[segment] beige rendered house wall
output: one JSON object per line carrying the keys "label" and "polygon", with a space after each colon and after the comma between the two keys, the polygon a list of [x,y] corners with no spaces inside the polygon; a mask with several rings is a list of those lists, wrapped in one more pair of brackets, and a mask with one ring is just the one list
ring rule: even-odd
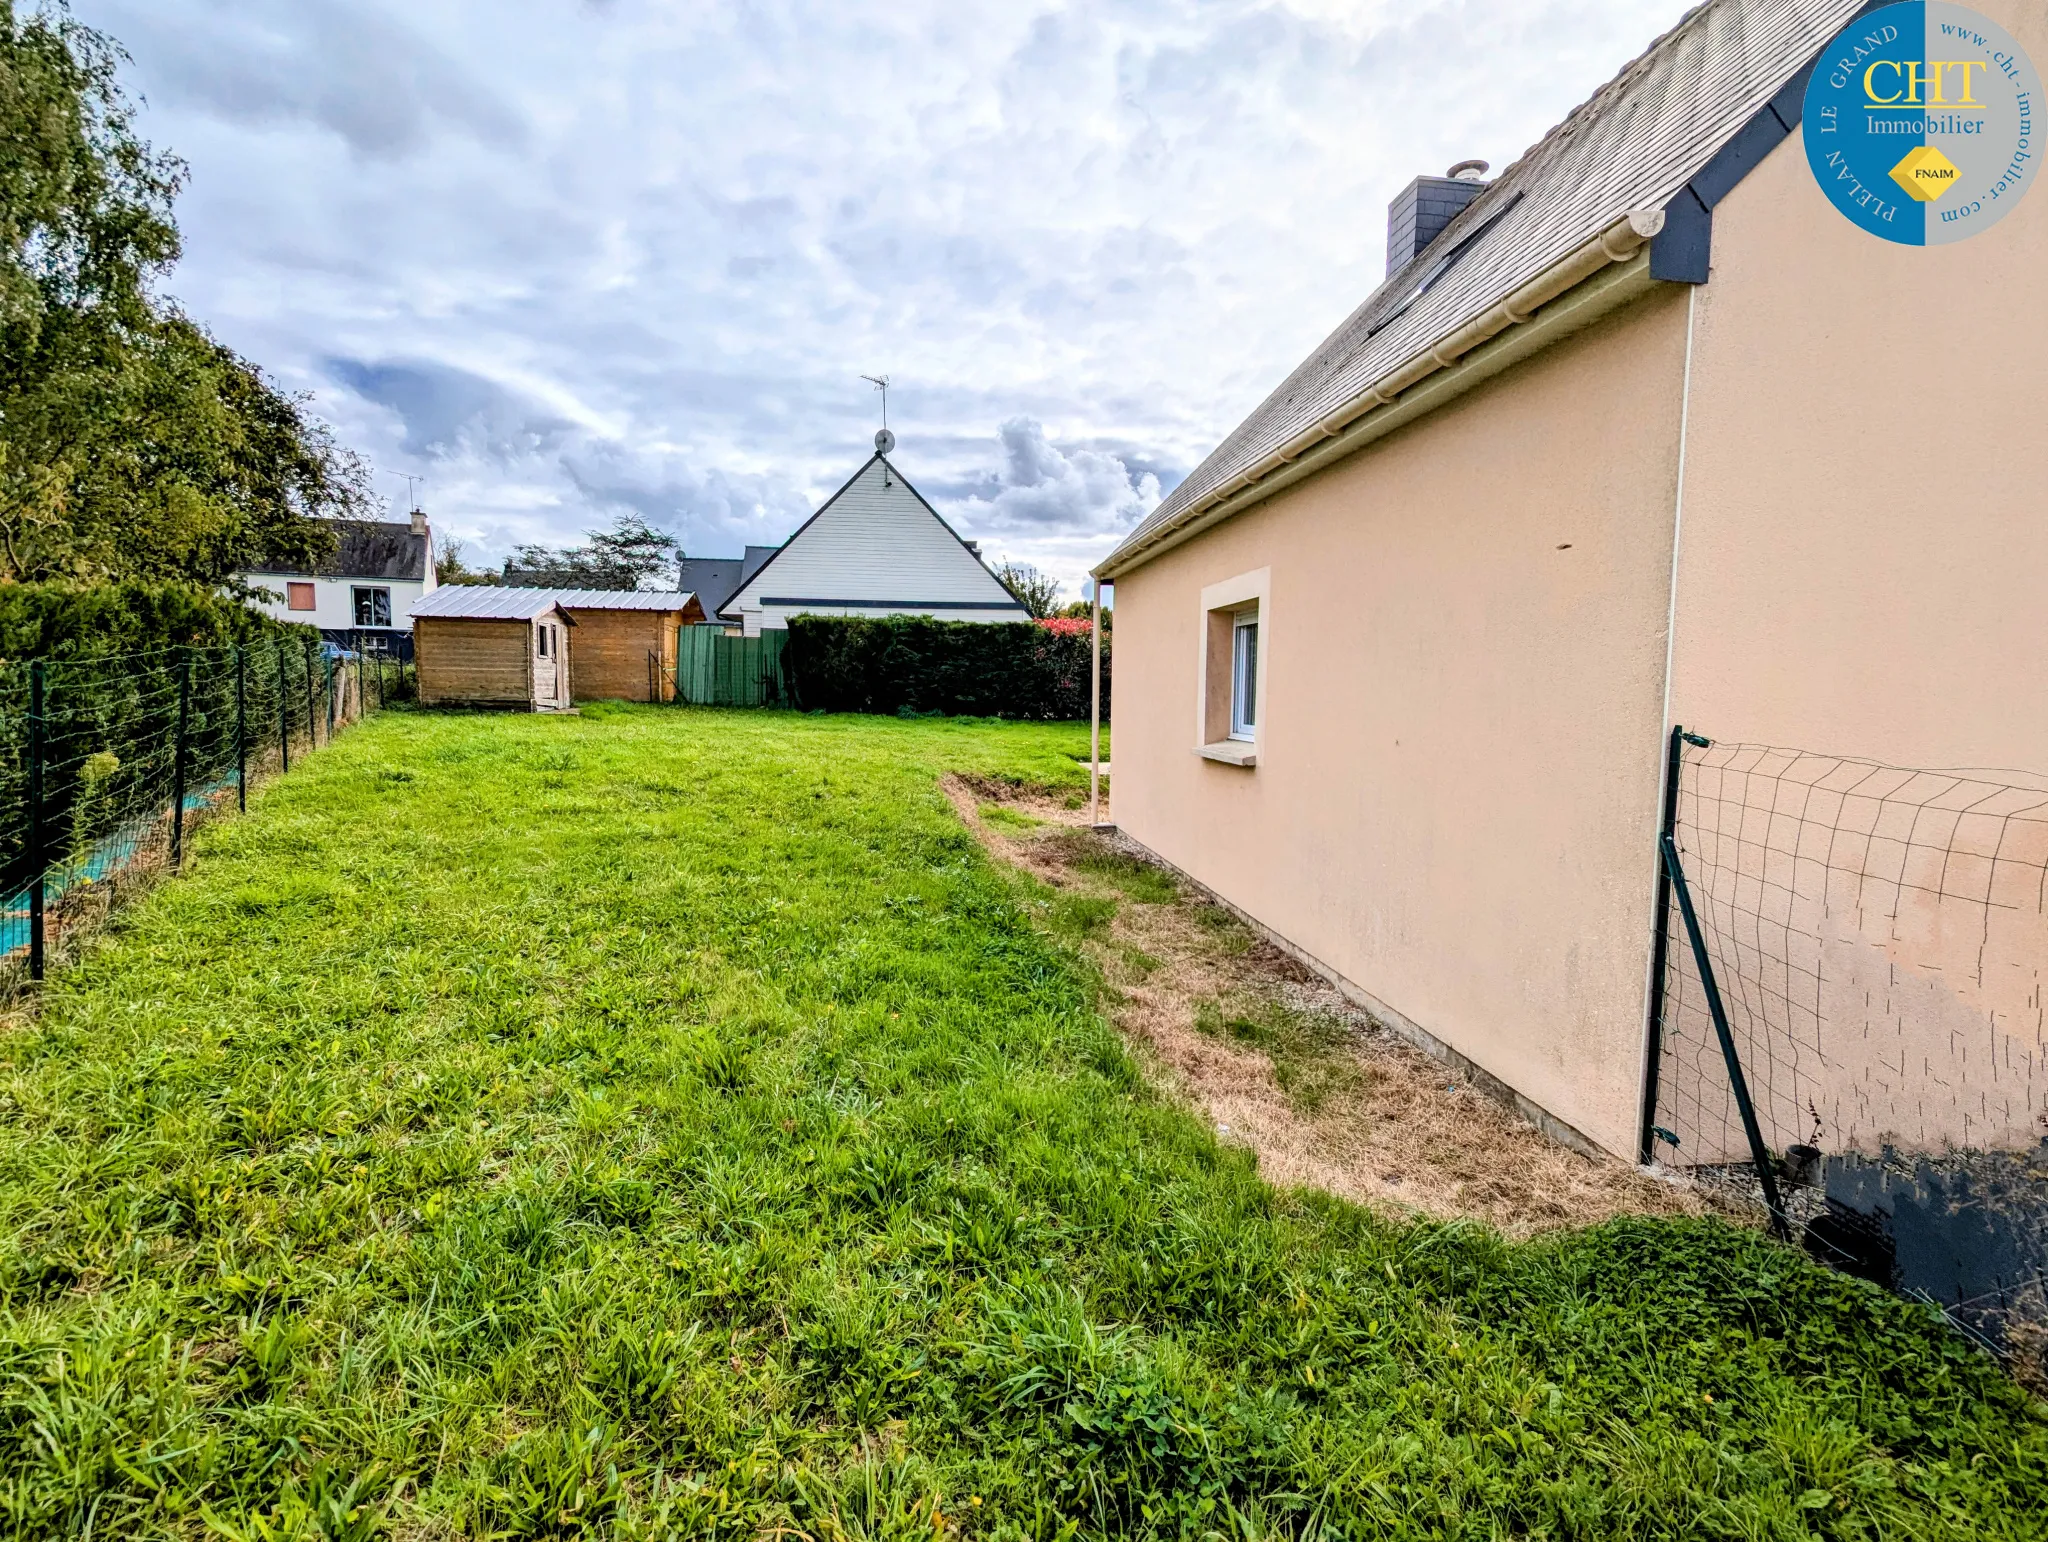
{"label": "beige rendered house wall", "polygon": [[[1698,292],[1672,686],[1673,718],[1718,741],[1784,747],[1908,768],[1984,768],[1987,781],[2048,789],[2048,200],[2039,187],[1997,225],[1967,242],[1916,249],[1874,239],[1834,212],[1814,183],[1795,132],[1716,211],[1712,281]],[[1807,1139],[1812,1105],[1826,1150],[2032,1144],[2048,1132],[2048,1044],[2040,1007],[2048,984],[2048,928],[2029,863],[2048,861],[2048,824],[1962,827],[1892,806],[1886,827],[1929,843],[1924,853],[1857,845],[1854,829],[1873,809],[1835,806],[1824,794],[1807,803],[1799,791],[1729,784],[1708,819],[1731,826],[1730,807],[1747,807],[1751,835],[1718,879],[1717,896],[1766,899],[1758,957],[1795,956],[1780,1043],[1797,1041],[1797,1084],[1758,1097],[1772,1142]],[[2048,58],[2048,8],[1986,5],[2038,59]],[[1805,806],[1804,849],[1830,858],[1792,863],[1793,826],[1782,820],[1766,856],[1762,804]],[[1939,891],[1995,880],[2013,903],[1987,909]],[[1910,857],[1922,870],[1919,887],[1893,888],[1881,876]],[[1997,840],[2010,861],[1995,872],[1966,853]],[[1702,868],[1712,859],[1704,836],[1693,837]],[[1948,841],[1967,855],[1943,862]]]}
{"label": "beige rendered house wall", "polygon": [[[1631,1153],[1636,1143],[1665,663],[1664,642],[1687,301],[1680,289],[1660,290],[1422,420],[1118,579],[1114,814],[1123,830],[1343,977],[1602,1146]],[[1205,592],[1263,570],[1264,696],[1254,769],[1220,764],[1195,754]]]}
{"label": "beige rendered house wall", "polygon": [[[1969,241],[1920,249],[1872,238],[1832,210],[1812,178],[1796,131],[1716,209],[1712,279],[1698,294],[1673,697],[1679,719],[1713,736],[1792,745],[1916,766],[2048,768],[2048,192],[2038,189],[1999,224]],[[2037,58],[2048,54],[2048,9],[2002,17]]]}

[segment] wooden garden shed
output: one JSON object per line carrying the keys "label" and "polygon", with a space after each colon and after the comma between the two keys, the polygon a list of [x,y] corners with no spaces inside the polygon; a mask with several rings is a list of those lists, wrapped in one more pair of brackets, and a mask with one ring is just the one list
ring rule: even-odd
{"label": "wooden garden shed", "polygon": [[578,624],[549,590],[449,585],[437,589],[413,610],[414,641],[420,700],[426,706],[470,706],[519,711],[566,711],[573,703],[570,633]]}
{"label": "wooden garden shed", "polygon": [[579,589],[528,592],[548,592],[577,627],[571,698],[577,702],[598,700],[667,701],[674,700],[678,635],[683,626],[700,624],[707,618],[696,596],[692,593]]}

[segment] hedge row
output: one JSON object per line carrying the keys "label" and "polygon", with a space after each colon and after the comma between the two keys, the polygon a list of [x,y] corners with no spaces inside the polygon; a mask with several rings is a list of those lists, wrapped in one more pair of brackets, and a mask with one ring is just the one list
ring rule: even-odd
{"label": "hedge row", "polygon": [[[1033,623],[990,624],[940,621],[917,617],[855,618],[798,616],[792,619],[782,665],[794,703],[806,710],[892,714],[932,713],[1042,720],[1086,719],[1090,710],[1090,638],[1086,630],[1062,634]],[[1106,647],[1103,656],[1102,703],[1108,717],[1110,656]]]}
{"label": "hedge row", "polygon": [[237,601],[191,584],[137,581],[93,585],[65,582],[0,584],[0,660],[76,658],[142,652],[174,646],[217,647],[281,637],[300,641],[314,629],[280,622]]}

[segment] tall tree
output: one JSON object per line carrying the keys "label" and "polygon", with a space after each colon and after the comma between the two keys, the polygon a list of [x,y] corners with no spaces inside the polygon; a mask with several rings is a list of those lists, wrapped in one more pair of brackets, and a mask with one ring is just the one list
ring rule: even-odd
{"label": "tall tree", "polygon": [[172,208],[184,167],[139,139],[116,74],[124,56],[110,40],[71,19],[59,4],[22,17],[12,0],[0,0],[0,579],[170,578],[233,588],[237,572],[264,565],[308,566],[335,549],[331,517],[360,517],[368,507],[364,467],[292,398],[152,288],[180,252]]}
{"label": "tall tree", "polygon": [[587,545],[562,549],[529,544],[518,547],[506,570],[507,582],[531,586],[628,590],[674,583],[683,552],[679,541],[672,535],[654,528],[638,515],[620,515],[610,530],[589,532]]}
{"label": "tall tree", "polygon": [[996,575],[1025,606],[1029,615],[1035,619],[1042,619],[1053,615],[1059,599],[1060,585],[1056,578],[1030,565],[1006,560],[996,570]]}

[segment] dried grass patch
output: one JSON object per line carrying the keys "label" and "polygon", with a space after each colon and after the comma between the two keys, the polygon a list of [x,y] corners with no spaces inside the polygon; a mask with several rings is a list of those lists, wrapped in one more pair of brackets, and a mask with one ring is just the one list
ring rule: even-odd
{"label": "dried grass patch", "polygon": [[1328,984],[1118,839],[1086,828],[1087,809],[1029,787],[949,777],[944,790],[987,849],[1055,891],[1082,923],[1062,928],[1102,974],[1105,1010],[1168,1086],[1206,1112],[1224,1138],[1253,1149],[1269,1182],[1317,1187],[1348,1198],[1431,1217],[1481,1219],[1510,1237],[1594,1224],[1621,1214],[1700,1214],[1710,1207],[1698,1190],[1654,1178],[1619,1160],[1585,1157],[1560,1146],[1372,1019]]}

